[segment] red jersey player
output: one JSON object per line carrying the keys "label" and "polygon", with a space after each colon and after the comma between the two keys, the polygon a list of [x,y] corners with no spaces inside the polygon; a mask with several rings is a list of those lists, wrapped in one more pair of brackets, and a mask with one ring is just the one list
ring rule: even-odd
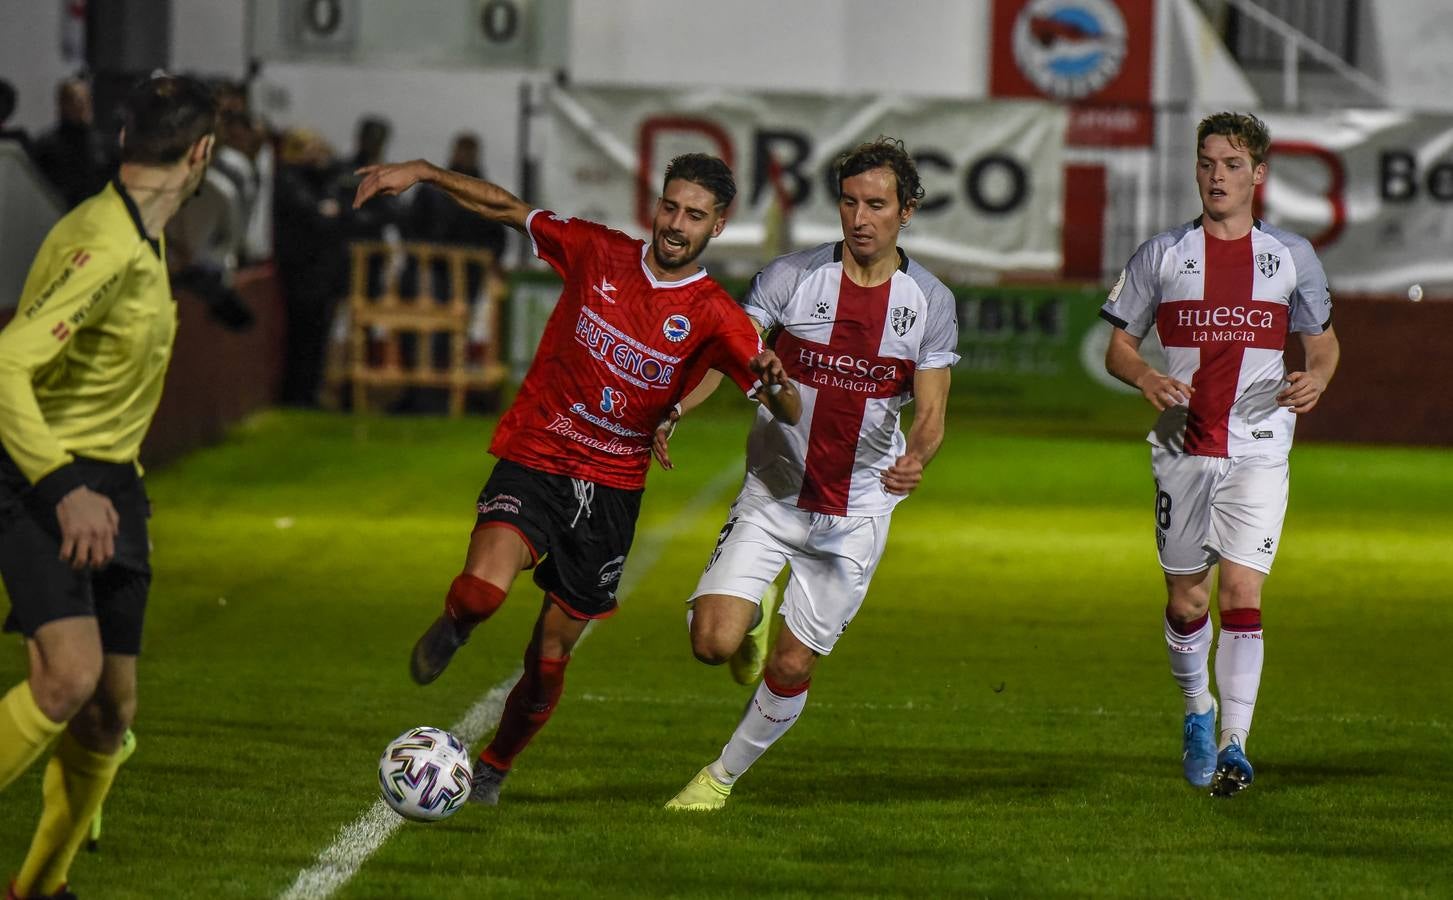
{"label": "red jersey player", "polygon": [[434,184],[467,209],[525,233],[535,253],[562,275],[564,287],[518,395],[497,426],[489,451],[500,458],[478,498],[478,515],[463,571],[448,589],[444,611],[414,645],[410,673],[421,685],[437,679],[475,625],[493,615],[521,570],[531,569],[546,598],[525,655],[523,675],[508,697],[496,734],[475,762],[471,801],[493,805],[515,757],[547,721],[561,694],[569,653],[590,620],[607,617],[616,610],[616,591],[633,535],[656,426],[710,368],[724,373],[774,414],[794,423],[801,414],[800,397],[737,303],[694,262],[712,237],[720,233],[737,188],[723,161],[700,153],[677,157],[667,167],[649,244],[591,222],[532,209],[499,186],[418,161],[362,168],[355,206],[378,194],[396,194],[421,181]]}
{"label": "red jersey player", "polygon": [[[1297,415],[1313,410],[1337,366],[1340,348],[1330,325],[1331,303],[1323,270],[1307,240],[1258,221],[1253,216],[1253,190],[1265,179],[1269,132],[1257,117],[1226,112],[1206,117],[1198,126],[1197,182],[1204,209],[1201,218],[1151,238],[1135,252],[1100,312],[1115,328],[1105,360],[1108,372],[1139,390],[1161,414],[1150,435],[1158,552],[1168,592],[1164,629],[1172,671],[1184,694],[1183,769],[1187,781],[1224,797],[1250,785],[1254,772],[1244,752],[1262,670],[1261,587],[1275,557],[1288,499],[1288,454]],[[1208,664],[1214,631],[1207,615],[1213,566],[1219,569],[1218,603],[1222,630],[1215,664],[1221,707],[1219,743],[1215,738],[1217,704],[1210,690]],[[1137,354],[1140,341],[1154,326],[1166,350],[1168,373],[1157,372]],[[1306,370],[1287,374],[1282,354],[1288,333],[1297,333],[1306,352]]]}

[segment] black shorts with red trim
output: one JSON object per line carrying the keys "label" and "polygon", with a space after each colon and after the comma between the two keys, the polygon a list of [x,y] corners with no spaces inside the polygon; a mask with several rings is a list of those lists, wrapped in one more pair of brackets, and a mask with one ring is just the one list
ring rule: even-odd
{"label": "black shorts with red trim", "polygon": [[109,497],[120,518],[113,559],[106,567],[77,570],[60,559],[61,536],[55,508],[42,501],[8,455],[0,449],[0,571],[11,606],[3,630],[32,637],[40,627],[58,619],[81,616],[97,618],[103,652],[133,656],[140,653],[143,620],[151,578],[147,524],[150,513],[149,499],[133,464],[76,459],[85,487]]}
{"label": "black shorts with red trim", "polygon": [[536,562],[534,580],[566,614],[578,619],[602,618],[611,615],[617,607],[616,592],[633,538],[643,491],[618,489],[567,476],[548,473],[507,460],[499,459],[478,498],[476,527],[501,526],[513,529],[524,539]]}

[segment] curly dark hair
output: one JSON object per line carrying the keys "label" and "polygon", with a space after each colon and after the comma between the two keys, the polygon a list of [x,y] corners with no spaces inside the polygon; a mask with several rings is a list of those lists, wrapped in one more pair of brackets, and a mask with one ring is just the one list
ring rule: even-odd
{"label": "curly dark hair", "polygon": [[662,190],[673,180],[680,179],[699,185],[712,193],[716,201],[716,210],[724,210],[730,205],[737,193],[737,189],[733,174],[725,162],[714,156],[702,153],[688,153],[673,158],[666,168]]}
{"label": "curly dark hair", "polygon": [[1265,161],[1271,140],[1269,130],[1265,123],[1253,114],[1226,111],[1208,116],[1199,123],[1197,130],[1197,149],[1204,145],[1206,138],[1212,135],[1220,135],[1227,138],[1234,148],[1247,151],[1254,165],[1259,165]]}
{"label": "curly dark hair", "polygon": [[902,210],[916,205],[925,195],[915,163],[908,153],[902,140],[886,136],[881,136],[875,140],[864,143],[839,155],[834,164],[839,195],[843,180],[876,168],[888,168],[895,174],[898,200]]}

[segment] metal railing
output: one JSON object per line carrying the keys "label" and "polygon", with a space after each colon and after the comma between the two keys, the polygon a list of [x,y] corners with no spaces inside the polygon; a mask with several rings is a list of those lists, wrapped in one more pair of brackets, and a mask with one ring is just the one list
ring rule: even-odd
{"label": "metal railing", "polygon": [[[1291,109],[1299,105],[1301,69],[1305,59],[1311,61],[1345,81],[1379,104],[1386,105],[1388,101],[1386,87],[1354,65],[1355,32],[1357,3],[1328,3],[1317,0],[1309,4],[1295,0],[1218,0],[1255,28],[1238,38],[1238,60],[1245,64],[1274,62],[1275,54],[1269,52],[1273,42],[1279,42],[1283,105]],[[1295,14],[1299,21],[1342,50],[1341,54],[1329,48],[1322,41],[1278,15],[1274,8],[1288,15]]]}

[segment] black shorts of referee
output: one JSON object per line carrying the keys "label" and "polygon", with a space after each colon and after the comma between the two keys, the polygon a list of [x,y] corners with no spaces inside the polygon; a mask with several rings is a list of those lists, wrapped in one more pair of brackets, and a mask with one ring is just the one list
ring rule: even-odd
{"label": "black shorts of referee", "polygon": [[151,578],[147,524],[151,507],[135,465],[79,458],[75,461],[86,487],[109,498],[118,513],[119,526],[113,559],[103,567],[77,570],[60,558],[61,535],[55,507],[41,500],[7,453],[0,449],[0,575],[11,605],[3,629],[32,637],[41,626],[60,619],[80,616],[97,618],[104,653],[138,656],[141,648],[142,625]]}

